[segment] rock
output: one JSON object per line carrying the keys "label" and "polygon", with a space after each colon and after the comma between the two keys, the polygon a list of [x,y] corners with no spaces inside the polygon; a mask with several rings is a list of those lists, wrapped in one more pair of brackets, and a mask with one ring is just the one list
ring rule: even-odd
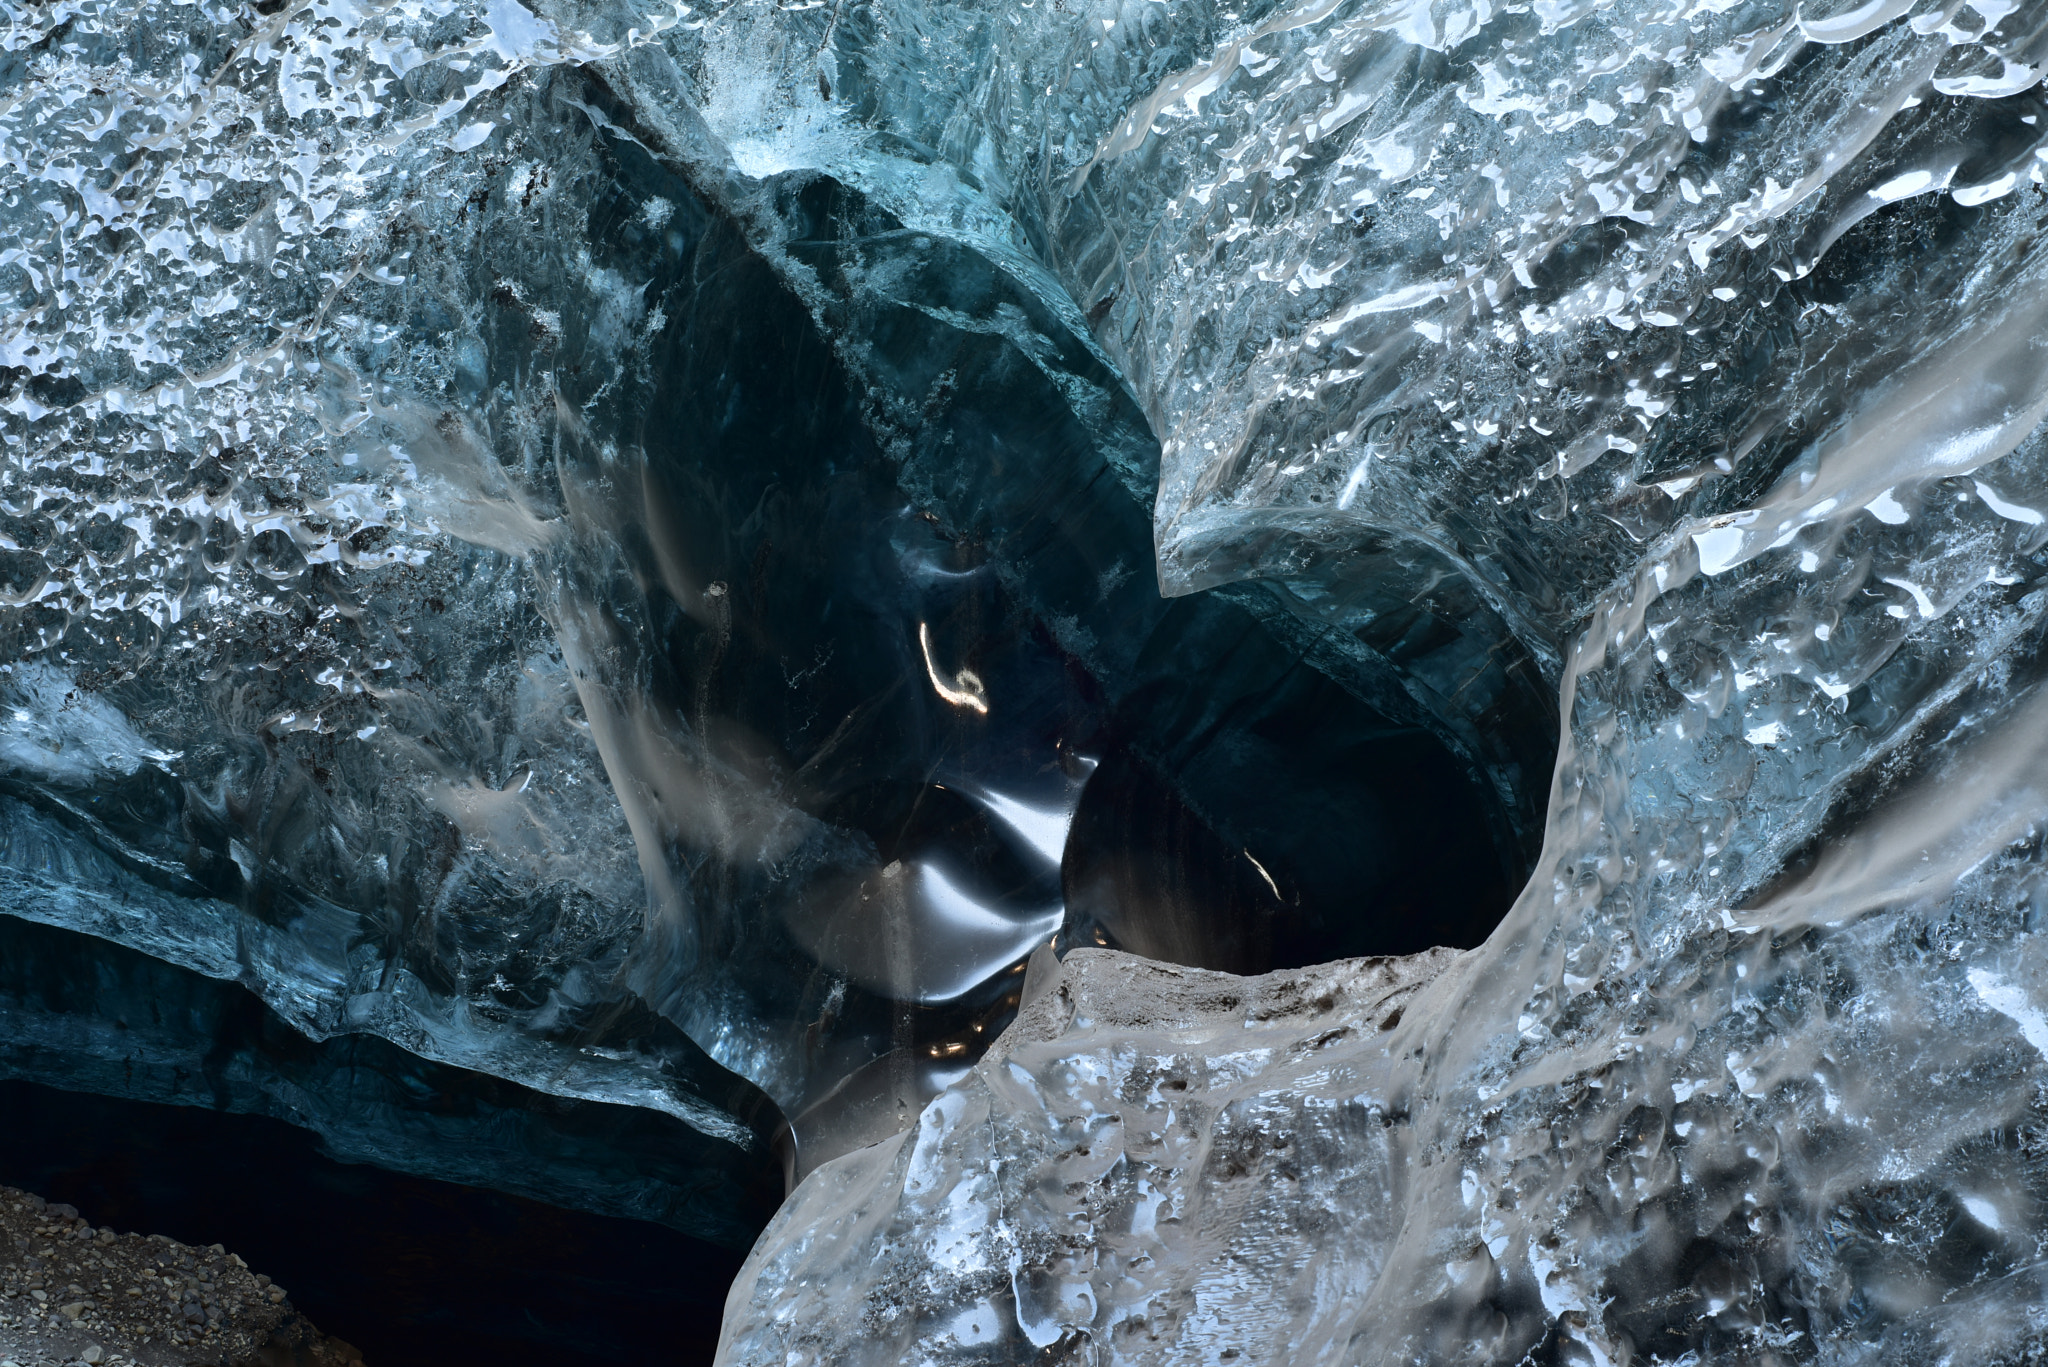
{"label": "rock", "polygon": [[[265,1294],[270,1284],[233,1256],[185,1246],[162,1236],[123,1235],[79,1221],[67,1230],[60,1210],[0,1186],[0,1367],[54,1367],[58,1361],[75,1362],[86,1345],[100,1353],[81,1360],[110,1367],[188,1367],[199,1362],[247,1367],[288,1362],[335,1367],[351,1359],[287,1306],[280,1288],[273,1303]],[[79,1226],[86,1226],[91,1239],[75,1239]],[[87,1327],[98,1343],[85,1345]],[[30,1239],[55,1239],[54,1247]]]}
{"label": "rock", "polygon": [[80,1361],[96,1367],[107,1359],[101,1346],[95,1344],[89,1346],[80,1353]]}

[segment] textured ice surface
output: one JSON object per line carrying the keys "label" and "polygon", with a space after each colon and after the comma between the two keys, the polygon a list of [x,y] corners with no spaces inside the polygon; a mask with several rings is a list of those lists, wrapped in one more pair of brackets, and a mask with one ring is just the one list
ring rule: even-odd
{"label": "textured ice surface", "polygon": [[[1328,1277],[1331,1351],[1348,1360],[2022,1361],[2041,1354],[2045,1004],[2036,938],[2048,283],[2041,174],[2048,12],[2036,4],[1334,0],[1232,7],[1199,0],[807,3],[7,3],[0,41],[0,765],[9,912],[247,988],[307,1041],[371,1033],[416,1058],[577,1103],[652,1107],[767,1171],[773,1162],[735,1071],[841,1148],[909,1117],[1001,1021],[1062,894],[1046,853],[1088,770],[1073,724],[1141,707],[1164,665],[1228,697],[1243,675],[1148,650],[1225,626],[1283,649],[1472,772],[1487,847],[1542,844],[1527,891],[1488,943],[1441,972],[1358,1057],[1384,1119],[1330,1166],[1331,1233],[1289,1224],[1293,1262],[1187,1241],[1161,1295],[1236,1276],[1264,1315]],[[862,1211],[902,1247],[877,1263],[784,1222],[735,1299],[734,1343],[760,1345],[815,1281],[835,1294],[803,1315],[820,1360],[851,1355],[895,1294],[934,1357],[1204,1357],[1202,1304],[1134,1335],[1135,1286],[1080,1284],[1107,1244],[1035,1245],[967,1292],[940,1267],[1071,1198],[1049,1187],[992,1205],[954,1111],[992,1090],[986,1067],[936,1101],[916,1191],[889,1185],[890,1148],[823,1169],[797,1200]],[[1281,1061],[1227,1085],[1293,1114],[1325,1093]],[[1044,1049],[1116,1076],[1115,1030],[1076,1023]],[[1005,1111],[1020,1143],[1068,1144],[1053,1111]],[[1208,1168],[1160,1168],[1156,1221]]]}
{"label": "textured ice surface", "polygon": [[[1105,726],[1192,677],[1210,692],[1186,705],[1220,717],[1310,656],[1358,715],[1466,786],[1477,887],[1507,886],[1531,851],[1549,745],[1540,678],[1490,618],[1468,633],[1463,588],[1405,617],[1429,653],[1480,662],[1453,704],[1366,644],[1324,641],[1281,594],[1247,590],[1171,607],[1156,595],[1145,514],[1158,454],[1141,413],[1050,276],[994,239],[917,231],[854,187],[804,172],[763,185],[730,160],[696,111],[727,108],[741,87],[701,96],[674,58],[734,40],[689,9],[545,14],[506,4],[359,7],[134,5],[12,11],[5,84],[6,436],[0,807],[18,915],[123,944],[249,990],[309,1039],[374,1033],[424,1058],[581,1102],[657,1107],[772,1171],[773,1111],[723,1070],[748,1078],[795,1120],[807,1154],[896,1129],[1001,1026],[1029,951],[1061,926],[1063,832]],[[1537,720],[1517,749],[1477,723],[1504,703]]]}
{"label": "textured ice surface", "polygon": [[741,1276],[728,1318],[725,1360],[893,1364],[953,1360],[1018,1360],[1091,1334],[1115,1361],[1165,1353],[1193,1360],[1344,1361],[1359,1289],[1374,1282],[1397,1226],[1403,1095],[1415,1070],[1392,1043],[1404,1007],[1454,956],[1447,950],[1396,960],[1354,960],[1251,979],[1167,966],[1110,951],[1076,949],[971,1073],[925,1110],[915,1130],[832,1163],[802,1184],[776,1217]]}
{"label": "textured ice surface", "polygon": [[[1369,1258],[1334,1234],[1302,1265],[1208,1246],[1208,1275],[1246,1278],[1248,1300],[1343,1361],[2033,1361],[2042,1355],[2042,982],[2036,932],[2044,375],[2039,6],[1897,5],[1315,5],[1217,13],[1190,5],[860,14],[781,50],[788,105],[803,106],[814,52],[848,108],[782,150],[932,213],[952,194],[958,232],[1000,231],[1054,272],[1144,402],[1165,447],[1156,522],[1163,584],[1177,590],[1252,575],[1283,581],[1308,612],[1355,631],[1372,590],[1460,575],[1561,678],[1564,738],[1538,871],[1508,921],[1407,1006],[1388,1043],[1387,1095],[1392,1177],[1330,1225],[1382,1231]],[[1067,1110],[987,1068],[927,1110],[925,1157],[974,1203],[957,1211],[890,1168],[912,1145],[844,1161],[813,1178],[812,1219],[778,1225],[731,1302],[729,1361],[851,1355],[879,1324],[922,1325],[911,1358],[1024,1361],[1048,1343],[1074,1361],[1219,1361],[1205,1322],[1112,1275],[1059,1303],[1034,1298],[1121,1257],[1117,1223],[1055,1251],[1001,1242],[1123,1171],[1002,1188],[950,1107],[990,1105],[999,1133],[1053,1134]],[[1076,1027],[1031,1075],[1046,1097],[1088,1068],[1119,1077],[1126,1035]],[[1127,1133],[1160,1128],[1171,1108],[1137,1088],[1111,1102]],[[1194,1154],[1159,1189],[1193,1207],[1212,1169]],[[1317,1276],[1343,1282],[1341,1328],[1312,1330]],[[971,1289],[950,1271],[970,1228],[993,1269]],[[1276,1117],[1321,1093],[1273,1064]],[[1278,1160],[1242,1180],[1293,1183]],[[1389,565],[1389,543],[1440,556]],[[1247,1322],[1240,1355],[1273,1357]],[[713,127],[760,130],[711,104]]]}

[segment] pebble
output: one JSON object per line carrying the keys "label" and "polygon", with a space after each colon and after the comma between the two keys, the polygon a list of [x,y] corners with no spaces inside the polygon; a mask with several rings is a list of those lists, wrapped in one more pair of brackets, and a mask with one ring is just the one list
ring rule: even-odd
{"label": "pebble", "polygon": [[193,1248],[161,1236],[140,1236],[92,1226],[75,1207],[0,1186],[0,1367],[61,1367],[82,1362],[97,1367],[248,1367],[280,1357],[312,1367],[361,1367],[361,1354],[345,1343],[323,1335],[292,1308],[286,1293],[220,1244]]}

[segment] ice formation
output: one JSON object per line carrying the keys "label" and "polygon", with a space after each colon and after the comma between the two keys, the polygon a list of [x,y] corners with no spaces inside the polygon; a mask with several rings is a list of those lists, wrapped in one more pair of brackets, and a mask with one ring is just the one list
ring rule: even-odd
{"label": "ice formation", "polygon": [[[717,35],[693,11],[554,15],[509,4],[378,9],[133,7],[21,12],[10,31],[6,556],[7,847],[17,916],[137,949],[184,973],[237,986],[310,1042],[369,1034],[419,1060],[584,1107],[654,1109],[704,1137],[708,1202],[692,1213],[634,1186],[566,1193],[608,1208],[641,1200],[734,1238],[782,1169],[894,1130],[975,1055],[1013,1009],[1024,956],[1062,924],[1065,829],[1094,766],[1110,763],[1096,794],[1157,794],[1138,742],[1188,750],[1284,879],[1292,812],[1245,802],[1247,767],[1292,762],[1296,805],[1316,809],[1341,758],[1412,770],[1412,801],[1380,811],[1407,901],[1450,905],[1475,925],[1522,870],[1550,745],[1541,683],[1512,639],[1461,621],[1469,590],[1409,614],[1424,658],[1481,660],[1471,686],[1447,702],[1369,644],[1327,641],[1278,594],[1249,588],[1169,605],[1156,593],[1145,514],[1158,454],[1141,413],[1050,277],[977,237],[916,230],[855,187],[803,171],[764,185],[731,162],[689,103],[640,91]],[[19,1067],[46,1079],[85,1076],[68,1018],[115,1008],[90,991],[73,1003],[18,1002]],[[1481,855],[1458,879],[1423,879],[1401,823],[1449,815]],[[1270,713],[1280,696],[1332,721],[1315,755],[1276,732],[1243,756],[1232,719]],[[282,1084],[188,1093],[331,1127],[337,1106]],[[387,1160],[473,1176],[463,1143],[394,1143]],[[1203,828],[1237,907],[1252,867]],[[1520,707],[1520,749],[1477,723]],[[1111,890],[1133,875],[1111,858],[1077,874]],[[1086,821],[1113,848],[1126,834],[1114,809]],[[426,1118],[393,1113],[392,1134],[432,1135]],[[1147,918],[1098,907],[1139,943]],[[205,1055],[202,1028],[157,1043]],[[1301,849],[1324,886],[1344,871]]]}
{"label": "ice formation", "polygon": [[[2048,8],[2009,0],[1427,0],[681,3],[579,0],[7,0],[0,77],[0,846],[13,965],[1,1002],[8,1071],[157,1096],[193,1096],[181,1059],[216,1058],[209,1104],[275,1110],[381,1161],[476,1179],[471,1135],[423,1098],[436,1089],[504,1117],[509,1181],[739,1239],[784,1165],[808,1173],[733,1295],[727,1361],[933,1360],[1300,1361],[2028,1361],[2047,1353],[2042,1084],[2048,1010],[2036,941],[2043,604]],[[1343,937],[1299,908],[1349,886],[1387,954],[1434,925],[1477,950],[1226,979],[1136,964],[1086,943],[1247,969]],[[109,1017],[151,1066],[104,1068]],[[144,1029],[140,1002],[168,993],[195,1005]],[[374,1124],[339,1102],[374,1072]],[[1490,936],[1489,898],[1529,877]]]}

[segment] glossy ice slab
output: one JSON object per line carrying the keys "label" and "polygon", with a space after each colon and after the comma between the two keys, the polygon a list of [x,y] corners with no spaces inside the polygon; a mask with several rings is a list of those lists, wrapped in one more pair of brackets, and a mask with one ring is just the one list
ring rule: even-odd
{"label": "glossy ice slab", "polygon": [[1021,1015],[969,1076],[924,1110],[918,1129],[833,1162],[807,1180],[773,1221],[734,1286],[721,1361],[875,1364],[1026,1360],[1049,1349],[1119,1361],[1348,1361],[1360,1290],[1373,1285],[1399,1226],[1405,1101],[1417,1068],[1395,1047],[1404,1010],[1453,957],[1445,950],[1398,960],[1358,960],[1250,979],[1170,967],[1111,952],[1081,949],[1044,971]]}

